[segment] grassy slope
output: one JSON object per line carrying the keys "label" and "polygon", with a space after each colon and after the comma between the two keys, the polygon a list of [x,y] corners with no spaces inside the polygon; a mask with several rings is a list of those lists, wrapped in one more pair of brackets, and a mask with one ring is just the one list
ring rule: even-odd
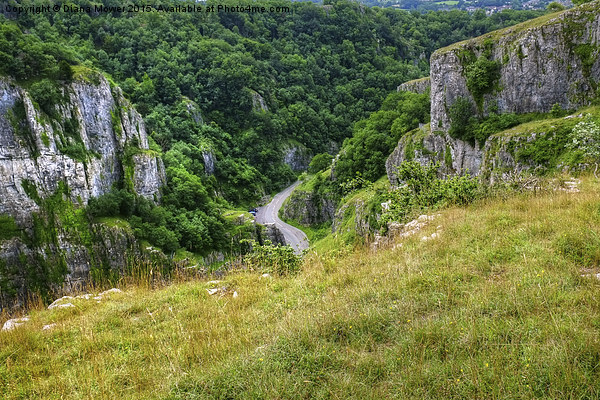
{"label": "grassy slope", "polygon": [[[225,283],[239,292],[239,298],[208,296],[205,282],[187,282],[155,291],[133,287],[100,303],[79,300],[75,308],[32,312],[30,324],[0,336],[0,398],[352,398],[597,398],[600,394],[600,281],[580,276],[584,267],[599,273],[600,249],[600,182],[586,179],[581,193],[552,192],[536,196],[526,195],[446,211],[417,237],[406,239],[401,247],[372,253],[362,248],[342,254],[309,254],[302,273],[295,277],[262,279],[257,274],[239,273],[228,276]],[[440,239],[421,243],[419,237],[434,232],[438,224],[442,226]],[[43,324],[57,322],[55,330],[41,331]]]}

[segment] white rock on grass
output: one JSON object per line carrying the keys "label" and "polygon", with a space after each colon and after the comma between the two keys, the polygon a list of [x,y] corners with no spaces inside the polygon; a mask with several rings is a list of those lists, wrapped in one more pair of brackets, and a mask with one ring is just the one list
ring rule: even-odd
{"label": "white rock on grass", "polygon": [[74,299],[74,297],[70,296],[64,296],[60,298],[55,300],[55,301],[48,306],[48,309],[52,309],[56,307],[61,301],[66,300]]}
{"label": "white rock on grass", "polygon": [[44,331],[53,329],[56,325],[56,323],[51,323],[53,324],[48,324],[43,326],[42,330],[44,330]]}
{"label": "white rock on grass", "polygon": [[121,290],[117,288],[112,288],[110,289],[100,293],[98,296],[101,297],[108,294],[117,293],[122,293],[122,290]]}
{"label": "white rock on grass", "polygon": [[436,232],[435,232],[430,235],[432,236],[423,236],[421,239],[421,241],[427,241],[435,239],[440,235]]}
{"label": "white rock on grass", "polygon": [[47,308],[50,310],[50,309],[59,308],[70,308],[75,307],[72,303],[68,302],[70,303],[59,304],[51,305]]}
{"label": "white rock on grass", "polygon": [[2,331],[10,331],[22,325],[26,322],[29,321],[29,317],[25,316],[27,317],[18,318],[7,320],[4,324],[2,328]]}

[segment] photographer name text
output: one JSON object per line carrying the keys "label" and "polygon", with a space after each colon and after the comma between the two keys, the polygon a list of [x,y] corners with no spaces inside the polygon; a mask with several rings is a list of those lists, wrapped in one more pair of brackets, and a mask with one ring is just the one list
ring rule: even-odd
{"label": "photographer name text", "polygon": [[137,5],[115,6],[95,5],[94,7],[88,6],[78,6],[70,4],[62,4],[64,5],[28,6],[12,6],[6,5],[4,8],[6,13],[29,14],[54,13],[64,12],[65,13],[85,13],[89,14],[96,13],[131,13],[154,12],[181,13],[288,13],[292,11],[289,7],[271,6],[267,7],[263,6],[259,6],[241,5],[237,6],[225,5],[207,5],[205,6],[193,4],[171,6]]}

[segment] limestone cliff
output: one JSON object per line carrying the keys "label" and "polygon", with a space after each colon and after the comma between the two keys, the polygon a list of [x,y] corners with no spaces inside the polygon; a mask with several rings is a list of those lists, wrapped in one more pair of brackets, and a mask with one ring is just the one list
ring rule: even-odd
{"label": "limestone cliff", "polygon": [[283,218],[294,220],[305,226],[317,225],[332,221],[335,215],[337,200],[333,194],[324,194],[313,191],[307,191],[296,189],[292,194],[284,206],[283,211]]}
{"label": "limestone cliff", "polygon": [[[566,109],[573,109],[588,104],[591,98],[595,97],[600,77],[600,2],[596,1],[560,13],[550,14],[546,16],[437,50],[431,57],[431,125],[433,130],[449,131],[451,122],[447,111],[458,98],[465,98],[471,100],[476,110],[485,116],[491,109],[501,113],[548,112],[555,103]],[[488,91],[478,86],[477,76],[469,76],[469,71],[478,72],[471,67],[481,56],[496,63],[498,69]]]}
{"label": "limestone cliff", "polygon": [[547,159],[540,164],[539,157],[521,157],[519,161],[505,150],[522,147],[524,142],[530,145],[538,140],[548,141],[551,136],[557,147],[564,146],[554,126],[544,128],[539,131],[529,129],[521,134],[499,132],[484,143],[471,143],[449,136],[451,124],[450,112],[457,99],[470,102],[472,115],[485,118],[491,111],[499,114],[510,113],[549,112],[556,103],[564,109],[576,109],[590,104],[600,93],[600,2],[596,1],[563,12],[551,14],[508,28],[497,31],[438,50],[431,56],[431,121],[430,128],[417,130],[402,138],[386,163],[388,178],[392,184],[396,184],[395,167],[405,160],[413,159],[423,163],[440,162],[444,173],[451,173],[492,176],[494,166],[517,171],[548,167]]}
{"label": "limestone cliff", "polygon": [[312,157],[310,150],[303,145],[299,143],[295,142],[290,142],[283,146],[283,163],[289,166],[295,172],[307,170]]}
{"label": "limestone cliff", "polygon": [[468,173],[472,175],[478,175],[484,158],[484,154],[478,145],[455,139],[439,131],[432,133],[429,124],[412,131],[403,136],[390,156],[386,159],[386,172],[390,183],[394,186],[398,184],[396,176],[396,167],[405,161],[416,161],[424,165],[432,163],[439,163],[443,174],[447,175]]}
{"label": "limestone cliff", "polygon": [[39,211],[39,206],[27,192],[24,183],[36,189],[41,198],[54,193],[62,181],[70,190],[71,201],[83,205],[87,204],[88,199],[103,194],[127,175],[137,193],[152,199],[160,197],[159,189],[164,179],[162,162],[150,150],[143,120],[124,98],[119,88],[112,88],[105,78],[98,74],[98,84],[82,81],[60,86],[63,102],[55,105],[51,115],[39,108],[27,90],[8,79],[0,79],[0,214],[9,214],[24,224],[33,212]]}
{"label": "limestone cliff", "polygon": [[422,94],[427,93],[430,89],[431,85],[429,77],[422,78],[413,80],[403,83],[397,87],[397,91],[405,91],[417,93]]}
{"label": "limestone cliff", "polygon": [[42,284],[47,288],[80,285],[89,277],[92,267],[114,269],[123,268],[125,255],[139,253],[131,232],[119,228],[89,223],[81,209],[92,198],[106,193],[117,183],[123,184],[142,196],[157,201],[165,178],[161,159],[150,149],[143,120],[123,96],[120,89],[111,85],[102,75],[90,72],[90,76],[67,83],[53,83],[61,100],[56,103],[40,105],[31,91],[8,78],[0,78],[0,217],[13,219],[22,232],[9,237],[0,234],[0,300],[4,300],[10,294],[23,294],[26,288],[40,289],[35,285]]}

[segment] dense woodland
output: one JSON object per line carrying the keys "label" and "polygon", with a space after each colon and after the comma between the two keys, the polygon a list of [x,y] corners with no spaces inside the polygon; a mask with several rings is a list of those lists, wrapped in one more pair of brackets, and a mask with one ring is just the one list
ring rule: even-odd
{"label": "dense woodland", "polygon": [[[290,13],[80,13],[0,14],[0,71],[30,88],[38,104],[52,103],[55,83],[71,79],[74,66],[81,65],[100,71],[121,87],[145,119],[156,148],[162,152],[168,180],[161,207],[132,199],[125,186],[91,203],[93,216],[116,214],[129,218],[139,235],[169,252],[181,247],[203,254],[222,245],[227,227],[219,212],[225,207],[255,205],[262,195],[274,192],[295,179],[295,174],[283,161],[283,150],[290,146],[301,146],[310,154],[337,153],[346,140],[338,170],[340,183],[364,169],[366,179],[375,180],[385,171],[383,163],[401,135],[427,119],[429,104],[426,95],[395,94],[397,84],[427,75],[429,54],[440,47],[538,16],[541,12],[507,11],[487,17],[482,10],[471,14],[461,11],[419,13],[365,6],[344,0],[322,4],[275,1],[263,4],[290,7]],[[79,6],[121,6],[136,2],[117,0],[94,1],[75,0],[68,3]],[[215,175],[206,175],[202,153],[210,150],[216,156]],[[21,6],[53,4],[50,0],[18,1]],[[268,110],[259,109],[252,103],[257,94],[265,100]],[[156,5],[176,5],[181,1],[156,1]],[[201,120],[190,109],[200,110]]]}

